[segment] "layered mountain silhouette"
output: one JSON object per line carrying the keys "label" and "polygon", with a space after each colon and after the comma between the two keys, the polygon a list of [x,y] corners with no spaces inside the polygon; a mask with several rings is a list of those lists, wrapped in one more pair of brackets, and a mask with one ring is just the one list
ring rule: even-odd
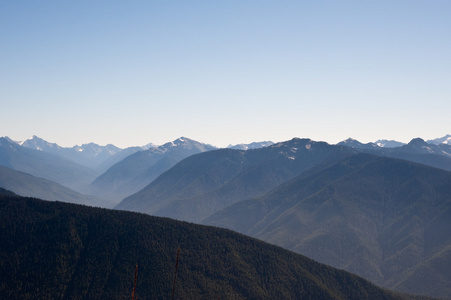
{"label": "layered mountain silhouette", "polygon": [[401,160],[364,154],[347,157],[342,161],[313,174],[302,175],[259,197],[232,205],[206,219],[203,223],[231,229],[278,245],[335,267],[347,270],[389,288],[412,293],[447,298],[451,296],[451,172]]}
{"label": "layered mountain silhouette", "polygon": [[257,149],[270,146],[274,144],[272,141],[265,141],[263,142],[255,142],[247,144],[240,144],[234,145],[230,145],[226,148],[232,149],[243,150]]}
{"label": "layered mountain silhouette", "polygon": [[407,144],[400,147],[391,148],[383,147],[379,147],[375,144],[370,143],[368,144],[363,144],[357,141],[351,139],[353,142],[347,142],[345,141],[341,143],[350,147],[366,153],[376,154],[377,155],[403,159],[419,163],[446,170],[451,171],[451,145],[443,143],[439,144],[434,144],[426,143],[422,138],[415,138]]}
{"label": "layered mountain silhouette", "polygon": [[380,147],[391,148],[401,147],[402,146],[406,144],[398,141],[392,140],[381,139],[376,141],[375,144]]}
{"label": "layered mountain silhouette", "polygon": [[139,151],[143,150],[142,147],[133,147],[122,149],[110,144],[103,146],[93,143],[83,144],[82,146],[66,147],[62,147],[54,143],[48,142],[36,136],[32,136],[31,138],[20,143],[20,145],[27,148],[41,151],[59,156],[83,166],[93,169],[99,172],[105,172],[110,167],[127,156]]}
{"label": "layered mountain silhouette", "polygon": [[[451,215],[446,196],[450,195],[447,169],[451,170],[451,150],[445,137],[430,143],[418,138],[400,147],[379,146],[383,142],[366,144],[350,139],[336,146],[304,139],[295,139],[261,148],[262,144],[241,145],[245,150],[219,149],[184,138],[142,152],[141,147],[126,149],[111,155],[103,162],[104,166],[115,164],[99,177],[98,172],[50,151],[59,147],[55,144],[35,144],[36,149],[27,148],[7,138],[0,138],[0,170],[0,186],[12,190],[18,194],[112,208],[123,197],[136,192],[122,201],[116,208],[195,222],[227,227],[313,257],[325,263],[357,273],[379,284],[402,291],[449,298],[450,268],[449,236]],[[66,187],[85,192],[93,191],[104,197],[102,202],[89,202],[93,197],[80,195]],[[80,150],[95,149],[94,143]]]}
{"label": "layered mountain silhouette", "polygon": [[14,170],[25,172],[34,176],[44,178],[55,182],[75,190],[78,190],[82,187],[86,186],[96,178],[99,174],[94,170],[84,166],[80,165],[56,155],[38,150],[31,149],[21,146],[7,138],[0,138],[0,166],[4,166]]}
{"label": "layered mountain silhouette", "polygon": [[[0,279],[0,294],[7,299],[126,299],[130,297],[133,289],[136,266],[138,267],[135,295],[138,299],[169,299],[172,295],[177,299],[382,299],[415,299],[415,297],[386,291],[357,276],[315,262],[305,257],[266,243],[223,229],[208,227],[134,213],[116,211],[8,195],[0,190],[0,264],[2,272]],[[176,253],[179,246],[176,274]]]}
{"label": "layered mountain silhouette", "polygon": [[127,157],[113,166],[95,180],[90,186],[89,191],[93,194],[108,198],[117,203],[125,197],[134,193],[140,190],[151,182],[161,174],[183,159],[192,155],[199,153],[216,149],[215,147],[205,144],[183,137],[158,147],[151,148],[145,151],[139,151]]}
{"label": "layered mountain silhouette", "polygon": [[139,192],[123,200],[116,208],[120,209],[136,211],[183,220],[198,222],[219,210],[234,203],[266,192],[286,181],[322,163],[336,161],[355,152],[352,148],[332,145],[322,142],[315,142],[309,139],[301,139],[295,138],[290,141],[278,143],[268,147],[246,151],[242,150],[222,149],[194,155],[182,161],[163,174]]}
{"label": "layered mountain silhouette", "polygon": [[449,134],[443,137],[439,138],[437,138],[432,140],[428,140],[427,143],[434,144],[444,144],[451,145],[451,134]]}
{"label": "layered mountain silhouette", "polygon": [[46,200],[59,201],[89,205],[96,205],[99,201],[93,197],[86,196],[52,181],[46,179],[33,176],[23,172],[13,170],[6,167],[0,166],[0,187],[4,188],[22,196],[38,197],[38,198]]}
{"label": "layered mountain silhouette", "polygon": [[380,148],[380,146],[378,144],[374,143],[365,143],[367,144],[362,143],[357,140],[350,138],[348,138],[348,139],[337,144],[338,145],[346,146],[352,148],[360,149],[365,150],[371,150]]}

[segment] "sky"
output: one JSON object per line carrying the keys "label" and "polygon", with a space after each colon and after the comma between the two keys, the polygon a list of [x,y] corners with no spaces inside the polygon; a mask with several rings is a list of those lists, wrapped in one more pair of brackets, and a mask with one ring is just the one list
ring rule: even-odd
{"label": "sky", "polygon": [[233,144],[270,140],[276,142],[298,137],[335,143],[351,137],[362,142],[373,142],[379,139],[390,139],[407,142],[414,138],[432,139],[451,134],[451,1],[381,0],[237,1],[176,1],[115,1],[22,1],[0,0],[0,136],[8,136],[15,140],[24,140],[34,135],[66,147],[92,142],[102,145],[113,144],[119,147],[164,143],[182,136],[221,147]]}

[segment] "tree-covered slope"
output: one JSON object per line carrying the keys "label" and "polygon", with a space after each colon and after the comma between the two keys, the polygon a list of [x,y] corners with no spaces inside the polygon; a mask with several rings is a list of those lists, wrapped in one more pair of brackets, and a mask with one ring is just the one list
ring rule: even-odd
{"label": "tree-covered slope", "polygon": [[208,227],[134,213],[94,208],[58,202],[48,202],[37,199],[6,195],[0,195],[0,294],[6,299],[130,299],[134,280],[135,264],[139,265],[136,292],[138,299],[170,299],[172,293],[177,247],[181,247],[175,291],[175,299],[407,299],[411,297],[385,291],[354,275],[318,263],[283,249],[224,229]]}
{"label": "tree-covered slope", "polygon": [[298,177],[258,198],[237,203],[211,216],[204,223],[232,229],[284,247],[330,265],[350,271],[387,287],[407,292],[451,298],[451,172],[445,171],[406,161],[361,154],[346,159],[314,174]]}

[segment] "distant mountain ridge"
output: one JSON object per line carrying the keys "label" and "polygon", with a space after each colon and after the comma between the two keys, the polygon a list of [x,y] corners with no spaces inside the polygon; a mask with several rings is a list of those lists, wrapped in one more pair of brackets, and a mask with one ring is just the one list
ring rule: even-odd
{"label": "distant mountain ridge", "polygon": [[383,139],[382,140],[378,140],[374,143],[380,147],[389,148],[393,148],[400,147],[406,144],[404,143],[393,140],[389,140]]}
{"label": "distant mountain ridge", "polygon": [[345,156],[357,153],[352,149],[344,146],[330,145],[324,142],[316,142],[309,139],[295,138],[289,141],[278,143],[267,147],[251,150],[220,149],[191,156],[185,159],[160,176],[139,192],[124,199],[116,208],[121,209],[144,212],[155,215],[165,216],[181,220],[198,222],[215,212],[235,202],[266,192],[287,180],[323,162],[337,160]]}
{"label": "distant mountain ridge", "polygon": [[90,186],[90,193],[111,199],[118,202],[125,197],[138,191],[151,182],[161,174],[183,159],[194,154],[218,149],[210,145],[201,143],[184,137],[181,137],[164,145],[146,150],[133,153],[114,165],[104,173],[94,180]]}
{"label": "distant mountain ridge", "polygon": [[31,197],[35,197],[46,200],[57,201],[61,201],[71,203],[90,205],[97,205],[97,199],[83,195],[66,187],[46,179],[33,176],[23,172],[13,170],[3,166],[0,166],[0,187],[11,191],[18,195]]}
{"label": "distant mountain ridge", "polygon": [[[284,170],[287,161],[303,159],[308,161],[309,168],[317,167],[320,162],[306,157],[318,157],[327,153],[331,155],[328,149],[335,147],[340,147],[342,153],[353,154],[360,152],[408,160],[451,171],[451,146],[443,144],[439,145],[428,144],[420,139],[413,139],[409,144],[395,148],[386,148],[380,147],[373,143],[363,144],[353,139],[349,139],[336,145],[330,145],[324,142],[314,142],[308,139],[294,139],[290,141],[274,144],[267,147],[239,153],[227,152],[215,152],[206,156],[204,161],[202,156],[190,158],[189,163],[184,161],[184,165],[177,165],[168,170],[169,174],[155,179],[151,184],[135,194],[124,199],[116,208],[137,211],[184,220],[198,222],[212,213],[235,202],[265,192],[293,176],[301,173],[309,169],[304,167],[297,167],[296,172]],[[280,148],[273,151],[275,155],[272,162],[267,161],[260,166],[254,166],[249,170],[244,169],[249,167],[246,158],[258,153],[268,152]],[[182,174],[187,177],[182,182],[178,174]],[[194,167],[189,164],[194,164],[211,170]],[[318,148],[307,148],[313,145],[322,146]],[[291,143],[300,143],[295,146],[286,146]],[[192,170],[199,169],[197,173],[191,174]],[[271,165],[275,168],[268,173]],[[190,191],[186,190],[185,185],[189,186]],[[278,168],[278,173],[272,173]],[[240,175],[244,171],[249,173]],[[299,148],[304,150],[298,153]],[[304,156],[299,156],[301,152]]]}
{"label": "distant mountain ridge", "polygon": [[[369,143],[365,144],[361,143],[356,140],[350,138],[346,140],[338,143],[338,144],[342,144],[346,145],[346,142],[349,146],[357,148],[368,148],[371,146],[375,145],[379,147],[386,148],[397,148],[406,145],[406,143],[401,142],[393,140],[381,139],[378,140],[373,143]],[[427,140],[425,143],[438,145],[441,144],[451,145],[451,134],[448,134],[442,137],[430,140]]]}
{"label": "distant mountain ridge", "polygon": [[75,163],[60,156],[45,152],[24,147],[6,138],[0,138],[0,166],[4,166],[11,169],[27,173],[37,177],[45,178],[75,190],[88,185],[93,180],[98,176],[98,173],[92,169]]}
{"label": "distant mountain ridge", "polygon": [[436,144],[436,145],[440,144],[444,144],[451,145],[451,134],[449,134],[445,136],[444,137],[431,140],[428,140],[427,143]]}
{"label": "distant mountain ridge", "polygon": [[354,139],[350,138],[348,138],[348,139],[337,144],[338,145],[345,146],[353,148],[362,149],[374,149],[379,147],[378,145],[374,143],[370,143],[364,144]]}
{"label": "distant mountain ridge", "polygon": [[[34,135],[33,137],[23,142],[17,142],[5,136],[0,143],[0,164],[15,170],[25,172],[37,177],[45,178],[68,187],[82,193],[92,193],[105,199],[107,207],[138,191],[157,178],[161,174],[189,155],[197,153],[184,148],[185,154],[167,154],[165,149],[174,147],[174,141],[161,146],[150,144],[140,147],[132,147],[124,149],[120,149],[112,145],[100,146],[94,143],[90,143],[70,148],[64,148],[54,143],[50,143]],[[389,147],[387,142],[379,141],[379,144],[373,143],[363,144],[351,138],[338,144],[362,152],[409,160],[444,169],[451,170],[451,146],[445,143],[450,138],[450,134],[441,138],[429,141],[435,143],[427,143],[420,139],[414,139],[408,144],[398,147]],[[229,147],[252,150],[270,146],[273,142],[257,142],[248,144],[241,144]],[[202,144],[208,146],[211,151],[217,148],[210,145]],[[154,160],[153,156],[163,158]],[[183,149],[179,144],[176,148]],[[200,152],[205,151],[199,148]]]}
{"label": "distant mountain ridge", "polygon": [[[103,146],[93,143],[89,143],[78,146],[79,145],[69,148],[62,147],[54,143],[50,143],[36,136],[32,136],[31,138],[24,141],[18,144],[24,147],[49,153],[61,156],[78,164],[95,169],[96,169],[104,163],[113,157],[124,151],[124,149],[121,149],[111,144]],[[129,150],[129,154],[131,154]]]}
{"label": "distant mountain ridge", "polygon": [[373,143],[363,144],[355,140],[351,139],[338,143],[339,145],[343,145],[357,150],[366,153],[408,160],[434,167],[446,170],[451,171],[451,146],[445,143],[437,144],[426,143],[422,138],[414,138],[409,143],[399,147],[381,147]]}
{"label": "distant mountain ridge", "polygon": [[270,146],[274,144],[274,142],[270,141],[265,141],[261,142],[255,142],[248,144],[244,144],[230,145],[226,148],[241,150],[245,150],[256,149],[265,147]]}

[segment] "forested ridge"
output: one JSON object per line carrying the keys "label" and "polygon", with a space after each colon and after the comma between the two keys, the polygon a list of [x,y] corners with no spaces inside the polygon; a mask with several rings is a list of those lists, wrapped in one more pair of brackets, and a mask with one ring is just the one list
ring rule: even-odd
{"label": "forested ridge", "polygon": [[177,247],[181,248],[175,291],[175,299],[380,299],[412,299],[407,296],[386,291],[357,276],[315,262],[305,257],[225,229],[198,225],[136,213],[110,210],[57,202],[50,202],[0,193],[0,268],[1,272],[0,293],[5,299],[126,299],[131,297],[135,267],[138,263],[138,276],[136,292],[139,299],[171,299]]}

